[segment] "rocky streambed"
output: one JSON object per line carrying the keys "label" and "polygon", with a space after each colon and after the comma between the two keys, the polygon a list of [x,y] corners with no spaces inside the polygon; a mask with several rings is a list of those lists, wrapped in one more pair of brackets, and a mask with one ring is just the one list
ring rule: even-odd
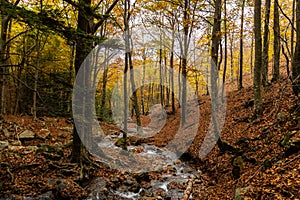
{"label": "rocky streambed", "polygon": [[[128,148],[129,152],[137,152],[144,157],[151,159],[155,163],[158,157],[162,162],[152,165],[154,170],[143,170],[136,172],[121,171],[117,176],[113,175],[109,179],[96,178],[89,183],[86,188],[89,195],[87,200],[102,199],[182,199],[188,186],[188,182],[194,178],[199,176],[199,173],[190,165],[177,159],[172,152],[168,152],[164,148],[160,148],[154,145],[144,144],[134,146],[129,146]],[[121,148],[115,145],[116,137],[111,137],[109,134],[101,143],[101,147],[111,147],[121,151]],[[190,194],[190,199],[193,197]]]}

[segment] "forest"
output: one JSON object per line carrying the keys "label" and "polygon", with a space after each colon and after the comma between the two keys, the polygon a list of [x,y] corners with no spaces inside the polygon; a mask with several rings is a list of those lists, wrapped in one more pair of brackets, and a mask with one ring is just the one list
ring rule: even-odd
{"label": "forest", "polygon": [[300,199],[300,0],[74,0],[0,0],[0,155],[0,199],[10,200],[83,199],[87,200],[102,199],[182,200],[197,199]]}

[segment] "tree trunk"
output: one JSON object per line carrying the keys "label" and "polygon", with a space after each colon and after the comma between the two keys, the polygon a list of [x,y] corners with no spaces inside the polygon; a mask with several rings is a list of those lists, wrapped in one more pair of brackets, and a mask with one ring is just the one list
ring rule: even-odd
{"label": "tree trunk", "polygon": [[222,98],[224,97],[226,76],[227,66],[227,58],[228,54],[227,47],[227,2],[228,1],[224,0],[224,39],[225,45],[224,66],[223,76],[222,87]]}
{"label": "tree trunk", "polygon": [[[73,133],[72,159],[72,161],[77,163],[81,163],[83,155],[83,145],[80,138],[79,134],[88,134],[88,130],[86,133],[86,128],[87,128],[83,121],[81,125],[77,127],[76,128],[74,124]],[[79,0],[79,5],[81,5],[83,9],[79,9],[78,14],[78,21],[77,30],[78,32],[82,32],[86,34],[93,34],[91,28],[90,24],[91,22],[86,13],[89,13],[89,8],[91,5],[91,0]],[[86,57],[92,49],[93,47],[92,42],[83,38],[79,38],[76,42],[75,66],[75,74],[77,75],[82,64]],[[85,111],[84,107],[86,107],[86,105],[79,105],[83,107],[80,107],[82,116],[85,116]],[[77,96],[77,101],[82,102],[85,100],[83,99],[85,95],[80,95],[82,96]],[[82,89],[86,86],[82,85],[82,86]],[[79,128],[79,130],[76,129]]]}
{"label": "tree trunk", "polygon": [[294,53],[293,57],[292,66],[292,80],[293,78],[292,86],[294,93],[298,98],[299,100],[300,86],[300,77],[299,79],[300,73],[300,0],[296,0],[296,44]]}
{"label": "tree trunk", "polygon": [[38,82],[39,70],[38,72],[40,65],[40,48],[39,33],[40,35],[39,30],[38,30],[36,38],[36,49],[37,53],[35,70],[34,80],[34,84],[33,99],[33,109],[32,107],[33,120],[35,121],[37,117],[37,96]]}
{"label": "tree trunk", "polygon": [[266,87],[268,82],[268,64],[269,58],[268,60],[269,48],[269,28],[270,10],[271,0],[266,0],[265,5],[265,12],[264,29],[263,47],[263,56],[262,60],[263,64],[262,67],[262,82],[264,87]]}
{"label": "tree trunk", "polygon": [[295,32],[294,27],[296,10],[295,5],[296,7],[296,0],[293,0],[292,7],[292,17],[291,32],[291,48],[290,53],[291,51],[291,60],[293,59],[294,49],[294,42],[295,44],[294,38],[294,34]]}
{"label": "tree trunk", "polygon": [[6,52],[6,44],[8,31],[8,27],[10,19],[10,17],[6,15],[2,14],[1,17],[1,31],[0,36],[1,34],[0,45],[0,75],[1,77],[0,84],[1,82],[0,87],[1,93],[0,91],[1,97],[1,112],[0,114],[5,114],[6,112],[6,104],[5,93],[6,75],[7,71],[5,65],[7,57]]}
{"label": "tree trunk", "polygon": [[230,61],[231,77],[231,82],[234,82],[234,58],[233,47],[234,33],[233,31],[230,39]]}
{"label": "tree trunk", "polygon": [[255,0],[254,15],[254,24],[255,44],[255,54],[254,75],[253,81],[254,89],[254,118],[261,116],[262,112],[262,105],[261,88],[262,60],[262,46],[261,25],[261,0]]}
{"label": "tree trunk", "polygon": [[272,82],[278,81],[279,79],[280,74],[279,70],[280,66],[280,32],[279,15],[279,8],[278,1],[276,0],[274,4],[274,52],[273,73]]}
{"label": "tree trunk", "polygon": [[242,89],[243,87],[243,40],[244,24],[244,14],[245,0],[242,0],[242,8],[241,19],[240,24],[241,22],[240,35],[240,44],[239,61],[239,80],[238,89]]}
{"label": "tree trunk", "polygon": [[251,33],[251,43],[250,58],[250,76],[252,80],[253,77],[253,53],[254,39],[253,33]]}
{"label": "tree trunk", "polygon": [[133,94],[132,93],[133,99],[133,108],[135,112],[137,125],[138,127],[137,131],[140,132],[141,128],[142,128],[141,124],[140,115],[140,110],[138,102],[136,88],[134,80],[134,73],[132,59],[132,51],[130,43],[131,45],[130,31],[129,22],[131,14],[130,5],[130,0],[126,0],[125,3],[124,17],[125,35],[125,45],[127,57],[127,61],[124,62],[128,62],[130,71],[130,75],[131,87]]}
{"label": "tree trunk", "polygon": [[100,117],[104,118],[107,116],[104,116],[106,107],[106,90],[108,74],[108,56],[109,58],[108,51],[110,50],[106,49],[105,50],[105,60],[103,73],[102,80],[103,81],[102,88],[101,96],[100,109]]}
{"label": "tree trunk", "polygon": [[145,115],[145,94],[144,89],[145,91],[145,85],[144,87],[145,83],[146,67],[146,53],[144,49],[143,56],[143,70],[142,79],[141,94],[141,102],[142,110],[142,114]]}
{"label": "tree trunk", "polygon": [[184,30],[183,43],[182,62],[182,101],[181,118],[181,122],[182,126],[185,122],[186,120],[186,106],[187,84],[187,57],[189,45],[188,42],[189,33],[189,29],[190,21],[189,23],[190,16],[189,12],[190,2],[189,0],[185,0],[184,3],[183,22],[183,32]]}
{"label": "tree trunk", "polygon": [[222,146],[219,145],[223,143],[222,142],[220,136],[220,131],[218,125],[217,112],[216,114],[218,107],[218,58],[219,47],[221,40],[221,18],[222,0],[216,0],[215,3],[214,23],[213,25],[212,36],[211,57],[212,61],[211,62],[211,108],[213,127],[215,135],[216,138],[218,142],[218,146],[222,149]]}
{"label": "tree trunk", "polygon": [[172,31],[172,35],[171,48],[170,63],[171,73],[171,97],[172,111],[173,115],[176,111],[175,106],[175,100],[174,83],[174,49],[175,35],[174,31]]}

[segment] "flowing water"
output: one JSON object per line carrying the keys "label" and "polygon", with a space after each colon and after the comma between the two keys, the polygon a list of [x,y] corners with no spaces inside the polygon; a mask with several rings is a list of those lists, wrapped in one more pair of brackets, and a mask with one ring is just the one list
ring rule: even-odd
{"label": "flowing water", "polygon": [[[140,188],[137,193],[117,189],[115,190],[109,189],[111,193],[120,197],[124,199],[138,199],[142,197],[146,192],[150,190],[154,196],[158,196],[160,190],[160,195],[163,191],[164,196],[167,196],[172,199],[180,199],[184,193],[184,189],[181,188],[180,190],[172,188],[172,186],[168,187],[169,184],[176,185],[184,185],[188,181],[191,176],[197,174],[196,170],[194,169],[186,163],[177,160],[176,155],[173,153],[168,152],[161,148],[155,146],[153,145],[144,144],[137,146],[128,146],[129,152],[138,148],[143,150],[139,153],[146,157],[152,158],[156,156],[164,156],[164,164],[158,166],[156,170],[158,170],[161,175],[160,178],[150,181],[151,187],[149,188]],[[115,141],[123,135],[115,136],[108,135],[104,139],[99,146],[102,147],[111,147],[117,149],[121,147],[115,146]],[[134,130],[129,129],[133,132]]]}

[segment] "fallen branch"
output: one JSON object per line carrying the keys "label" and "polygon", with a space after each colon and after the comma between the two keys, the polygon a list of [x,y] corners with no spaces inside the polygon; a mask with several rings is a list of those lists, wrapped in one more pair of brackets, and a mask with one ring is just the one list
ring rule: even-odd
{"label": "fallen branch", "polygon": [[14,176],[12,172],[11,172],[9,168],[7,168],[7,171],[11,178],[11,181],[13,184],[14,180]]}
{"label": "fallen branch", "polygon": [[245,181],[245,185],[246,184],[256,176],[259,171],[260,171],[263,166],[262,164],[250,178],[247,178],[249,179]]}
{"label": "fallen branch", "polygon": [[295,160],[300,157],[300,154],[299,154],[292,159],[285,163],[283,163],[283,166],[285,166],[290,163],[294,161]]}

